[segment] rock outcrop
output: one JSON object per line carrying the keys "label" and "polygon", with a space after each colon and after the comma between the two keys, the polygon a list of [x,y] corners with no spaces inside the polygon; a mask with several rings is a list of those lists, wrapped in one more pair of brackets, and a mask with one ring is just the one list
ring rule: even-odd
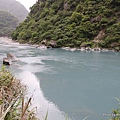
{"label": "rock outcrop", "polygon": [[7,58],[3,58],[3,65],[11,65],[13,61],[14,62],[17,62],[18,60],[18,58],[12,54],[11,53],[7,53]]}

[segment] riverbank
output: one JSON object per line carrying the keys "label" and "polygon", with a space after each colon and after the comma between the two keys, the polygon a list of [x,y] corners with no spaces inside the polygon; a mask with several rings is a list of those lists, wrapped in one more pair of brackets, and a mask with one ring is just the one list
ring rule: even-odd
{"label": "riverbank", "polygon": [[0,120],[14,120],[12,119],[21,120],[38,120],[38,118],[36,116],[35,111],[31,110],[29,110],[29,105],[31,101],[32,98],[31,97],[27,100],[25,97],[26,90],[26,86],[21,83],[20,80],[16,79],[10,72],[6,70],[4,66],[2,66],[2,70],[0,70]]}
{"label": "riverbank", "polygon": [[[117,51],[115,52],[120,52],[120,50],[118,49],[112,49],[106,48],[94,47],[96,48],[86,47],[75,48],[67,47],[61,47],[61,49],[69,51],[79,51],[94,52],[109,52],[109,51],[113,52]],[[0,37],[0,44],[17,44],[26,45],[30,45],[36,48],[44,50],[54,48],[52,46],[48,46],[45,44],[37,44],[23,43],[16,42],[11,39],[12,38],[4,37]]]}

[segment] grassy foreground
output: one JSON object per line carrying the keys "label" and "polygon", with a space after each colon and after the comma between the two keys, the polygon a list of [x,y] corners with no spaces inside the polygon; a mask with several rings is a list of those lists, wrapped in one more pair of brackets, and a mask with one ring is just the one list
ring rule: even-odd
{"label": "grassy foreground", "polygon": [[17,80],[9,71],[5,70],[4,66],[3,66],[1,71],[0,69],[0,120],[38,120],[38,119],[35,114],[35,109],[33,110],[29,110],[28,108],[32,98],[30,97],[27,101],[25,98],[26,88],[27,87],[22,84],[21,84],[20,80]]}

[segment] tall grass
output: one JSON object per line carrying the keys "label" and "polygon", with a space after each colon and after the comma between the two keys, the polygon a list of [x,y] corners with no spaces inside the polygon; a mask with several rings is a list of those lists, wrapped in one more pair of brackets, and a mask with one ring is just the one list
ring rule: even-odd
{"label": "tall grass", "polygon": [[22,85],[19,79],[18,81],[9,71],[5,70],[5,69],[3,66],[1,71],[0,69],[0,120],[38,120],[38,119],[35,114],[35,110],[29,110],[29,106],[32,98],[31,96],[28,100],[25,100],[26,86]]}

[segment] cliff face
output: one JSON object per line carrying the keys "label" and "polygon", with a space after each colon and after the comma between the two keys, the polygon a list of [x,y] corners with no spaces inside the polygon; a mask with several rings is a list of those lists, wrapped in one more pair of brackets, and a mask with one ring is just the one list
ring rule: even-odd
{"label": "cliff face", "polygon": [[13,31],[18,25],[18,19],[9,13],[5,11],[0,11],[0,37],[3,36],[10,36],[12,30]]}
{"label": "cliff face", "polygon": [[39,0],[36,4],[32,6],[29,15],[26,20],[22,23],[17,28],[12,34],[12,38],[19,41],[33,43],[40,43],[44,40],[46,40],[48,45],[51,40],[56,42],[56,46],[58,47],[67,46],[74,47],[87,46],[94,47],[98,46],[100,47],[109,48],[120,49],[120,1],[118,0]]}
{"label": "cliff face", "polygon": [[20,3],[15,0],[0,0],[0,11],[6,11],[10,13],[14,16],[19,19],[19,22],[23,22],[24,18],[25,19],[28,14],[28,12],[24,6]]}

